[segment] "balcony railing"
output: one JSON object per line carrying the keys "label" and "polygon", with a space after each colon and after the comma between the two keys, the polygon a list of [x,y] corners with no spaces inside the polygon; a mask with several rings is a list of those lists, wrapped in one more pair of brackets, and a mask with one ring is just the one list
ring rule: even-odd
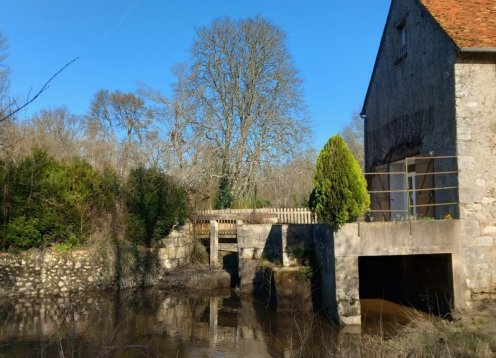
{"label": "balcony railing", "polygon": [[397,162],[377,167],[375,172],[364,173],[367,179],[371,201],[371,208],[367,215],[368,220],[377,221],[423,220],[458,218],[458,173],[456,156],[419,156],[407,158]]}

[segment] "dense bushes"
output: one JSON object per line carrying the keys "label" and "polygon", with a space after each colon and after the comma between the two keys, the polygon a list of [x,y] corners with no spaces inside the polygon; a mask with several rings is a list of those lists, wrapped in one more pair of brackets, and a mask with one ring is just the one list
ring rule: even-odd
{"label": "dense bushes", "polygon": [[155,169],[138,169],[132,172],[126,187],[121,185],[118,177],[110,170],[98,172],[87,163],[79,159],[75,159],[67,163],[58,162],[44,151],[37,150],[16,162],[9,160],[0,160],[0,249],[26,249],[61,243],[71,246],[83,244],[92,233],[107,228],[116,205],[123,205],[125,214],[122,231],[127,230],[129,237],[140,243],[150,244],[152,240],[167,234],[174,224],[183,222],[187,214],[186,195],[170,179]]}
{"label": "dense bushes", "polygon": [[349,150],[341,136],[338,135],[330,138],[320,153],[318,158],[314,175],[314,188],[311,194],[309,202],[310,207],[315,211],[320,220],[330,225],[331,229],[338,230],[340,226],[355,219],[364,212],[369,207],[370,199],[367,191],[366,182],[358,163]]}
{"label": "dense bushes", "polygon": [[128,228],[128,238],[133,241],[150,246],[154,240],[162,238],[168,234],[174,225],[178,225],[183,224],[187,217],[188,213],[187,199],[184,190],[177,186],[171,178],[155,168],[146,169],[144,168],[138,168],[131,171],[130,175],[127,182],[126,199],[126,203],[129,211]]}
{"label": "dense bushes", "polygon": [[87,163],[77,159],[67,164],[58,162],[44,152],[36,149],[31,155],[23,158],[16,163],[10,160],[0,161],[0,182],[1,192],[0,196],[2,209],[0,213],[0,221],[3,227],[0,232],[1,246],[22,249],[60,242],[67,242],[73,245],[82,243],[88,235],[95,220],[106,215],[117,194],[116,180],[114,175],[104,175],[93,170]]}

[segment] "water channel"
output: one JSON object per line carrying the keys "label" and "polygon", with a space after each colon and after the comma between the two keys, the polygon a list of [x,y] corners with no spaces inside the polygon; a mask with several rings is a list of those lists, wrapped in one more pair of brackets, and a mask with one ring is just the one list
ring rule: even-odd
{"label": "water channel", "polygon": [[[273,312],[249,295],[241,295],[231,290],[194,294],[147,289],[123,291],[119,293],[111,292],[86,293],[60,297],[0,299],[0,357],[50,357],[54,356],[75,357],[253,357],[331,356],[335,350],[355,350],[360,333],[360,329],[349,332],[338,330],[324,318],[308,312]],[[363,300],[363,322],[361,332],[391,334],[397,321],[407,320],[410,313],[406,308],[381,300]]]}

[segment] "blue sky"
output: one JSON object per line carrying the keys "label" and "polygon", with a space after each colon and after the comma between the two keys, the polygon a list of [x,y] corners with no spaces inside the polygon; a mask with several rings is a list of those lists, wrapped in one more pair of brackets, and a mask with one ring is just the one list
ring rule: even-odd
{"label": "blue sky", "polygon": [[195,29],[208,24],[215,18],[226,16],[236,19],[260,15],[270,20],[287,34],[287,46],[304,81],[303,90],[311,114],[315,148],[321,148],[329,136],[338,132],[351,118],[353,112],[360,110],[370,77],[389,6],[390,0],[366,0],[344,1],[322,0],[133,0],[13,0],[2,3],[2,18],[0,30],[7,38],[9,45],[7,63],[12,69],[11,92],[21,100],[41,87],[46,80],[63,65],[77,55],[81,58],[55,79],[48,90],[20,115],[26,116],[43,108],[67,105],[72,113],[83,114],[87,111],[94,94],[100,89],[135,91],[140,82],[167,94],[173,81],[170,70],[175,63],[189,60],[189,49],[193,42]]}

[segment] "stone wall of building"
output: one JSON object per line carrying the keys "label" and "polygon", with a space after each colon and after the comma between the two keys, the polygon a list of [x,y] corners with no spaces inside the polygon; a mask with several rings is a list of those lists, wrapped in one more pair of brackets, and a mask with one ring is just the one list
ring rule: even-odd
{"label": "stone wall of building", "polygon": [[86,249],[70,250],[66,252],[58,252],[51,249],[39,250],[34,249],[18,254],[0,253],[0,297],[4,296],[58,294],[98,289],[119,288],[127,288],[141,286],[150,286],[158,283],[166,271],[185,265],[189,261],[193,248],[193,242],[190,225],[186,225],[179,230],[173,230],[168,237],[163,239],[155,249],[141,249],[131,244],[121,243],[115,245],[110,242]]}
{"label": "stone wall of building", "polygon": [[455,67],[456,83],[457,148],[459,175],[459,188],[460,218],[462,219],[464,236],[463,241],[463,248],[468,290],[467,299],[482,299],[496,296],[496,59],[479,54],[475,56],[463,55]]}

